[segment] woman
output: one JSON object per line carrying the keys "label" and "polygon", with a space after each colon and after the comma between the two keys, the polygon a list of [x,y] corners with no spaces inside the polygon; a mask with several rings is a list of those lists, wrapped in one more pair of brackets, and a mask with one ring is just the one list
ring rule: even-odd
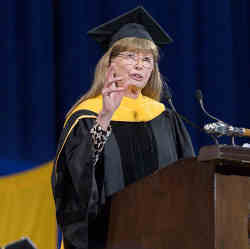
{"label": "woman", "polygon": [[[93,84],[91,88],[69,111],[59,143],[52,179],[53,189],[56,205],[58,225],[62,228],[65,249],[104,248],[106,239],[108,215],[108,200],[113,194],[118,192],[128,185],[181,158],[194,156],[191,141],[181,121],[174,113],[167,109],[159,101],[162,89],[162,83],[158,66],[159,52],[154,37],[154,30],[150,34],[147,29],[148,21],[144,23],[134,18],[138,14],[149,17],[151,28],[154,21],[140,6],[128,13],[129,17],[125,15],[115,20],[115,25],[122,19],[121,23],[109,39],[109,48],[97,65]],[[166,35],[166,42],[171,39]],[[132,17],[134,23],[129,23]],[[128,20],[124,25],[124,18]]]}

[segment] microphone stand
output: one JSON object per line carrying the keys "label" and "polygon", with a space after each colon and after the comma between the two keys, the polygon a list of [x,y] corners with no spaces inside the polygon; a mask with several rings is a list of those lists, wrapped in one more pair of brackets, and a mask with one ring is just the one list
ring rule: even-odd
{"label": "microphone stand", "polygon": [[[214,120],[222,124],[227,125],[228,125],[228,124],[215,117],[207,112],[204,106],[203,97],[202,91],[199,89],[197,90],[196,91],[196,99],[197,99],[200,106],[202,110],[205,114],[205,115]],[[233,136],[231,137],[232,145],[235,146],[236,146],[235,141],[235,137]],[[218,143],[218,140],[217,141]]]}
{"label": "microphone stand", "polygon": [[[204,129],[200,127],[193,122],[191,121],[181,114],[180,114],[177,112],[172,100],[172,97],[167,84],[164,80],[163,83],[164,88],[165,86],[165,97],[173,112],[181,119],[194,128],[199,130],[200,132],[204,133]],[[213,141],[216,145],[219,145],[219,143],[215,136],[212,134],[208,134],[206,133]]]}

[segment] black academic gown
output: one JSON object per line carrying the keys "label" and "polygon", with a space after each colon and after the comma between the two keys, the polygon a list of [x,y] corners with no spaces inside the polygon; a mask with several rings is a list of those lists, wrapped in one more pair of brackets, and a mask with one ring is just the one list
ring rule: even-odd
{"label": "black academic gown", "polygon": [[109,198],[114,194],[120,191],[130,184],[152,173],[159,168],[166,167],[171,163],[181,158],[195,156],[190,138],[182,122],[175,113],[167,109],[162,104],[141,95],[137,100],[124,99],[111,121],[112,132],[95,167],[93,167],[93,147],[90,130],[94,124],[96,115],[100,111],[102,100],[100,96],[79,106],[65,123],[60,139],[52,176],[52,184],[56,207],[57,221],[63,233],[64,245],[67,249],[94,249],[104,248],[106,239],[109,210]]}

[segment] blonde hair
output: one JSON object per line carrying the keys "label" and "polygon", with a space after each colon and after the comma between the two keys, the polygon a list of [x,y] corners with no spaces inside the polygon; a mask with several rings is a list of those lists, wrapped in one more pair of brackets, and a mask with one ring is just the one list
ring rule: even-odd
{"label": "blonde hair", "polygon": [[159,70],[158,62],[159,60],[159,51],[156,45],[152,41],[144,39],[132,37],[124,38],[115,42],[103,56],[99,61],[97,65],[95,70],[94,79],[91,87],[89,91],[80,98],[71,108],[67,114],[66,117],[74,110],[74,108],[84,101],[90,98],[93,98],[101,94],[104,83],[105,77],[111,61],[114,58],[120,53],[124,51],[151,52],[154,58],[154,67],[152,73],[148,82],[142,90],[142,94],[156,100],[160,100],[163,84]]}

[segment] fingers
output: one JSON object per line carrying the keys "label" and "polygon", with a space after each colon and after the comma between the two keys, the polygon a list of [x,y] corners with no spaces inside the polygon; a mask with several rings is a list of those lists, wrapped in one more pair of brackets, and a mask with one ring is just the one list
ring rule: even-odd
{"label": "fingers", "polygon": [[103,89],[102,93],[104,96],[108,96],[112,93],[120,93],[125,91],[126,89],[127,88],[119,87],[121,88],[110,89],[112,88],[107,88]]}
{"label": "fingers", "polygon": [[118,87],[118,83],[115,82],[119,82],[119,81],[123,80],[123,77],[115,77],[115,74],[114,67],[111,65],[108,70],[106,75],[106,79],[104,85],[104,87],[110,87],[108,86],[112,85],[112,83],[116,83],[116,87],[117,85]]}
{"label": "fingers", "polygon": [[123,85],[119,84],[122,80],[124,78],[118,77],[116,78],[114,78],[116,79],[109,82],[108,81],[104,87],[104,89],[108,88],[112,88],[112,89],[120,87],[124,87]]}
{"label": "fingers", "polygon": [[106,77],[106,82],[104,83],[108,82],[113,79],[114,75],[114,70],[112,65],[111,65],[108,70],[106,74],[106,75],[105,79]]}
{"label": "fingers", "polygon": [[111,65],[108,70],[106,76],[106,78],[104,86],[109,83],[109,82],[114,81],[115,77],[114,67]]}

